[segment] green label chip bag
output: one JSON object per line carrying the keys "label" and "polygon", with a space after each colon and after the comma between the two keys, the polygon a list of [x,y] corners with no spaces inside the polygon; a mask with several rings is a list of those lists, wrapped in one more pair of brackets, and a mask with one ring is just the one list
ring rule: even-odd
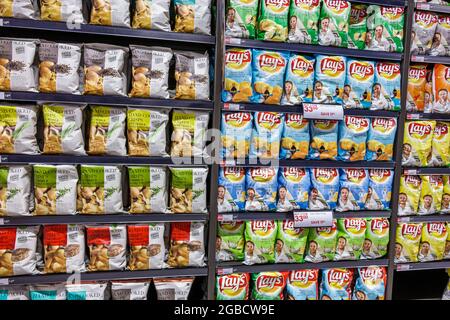
{"label": "green label chip bag", "polygon": [[403,37],[404,15],[404,8],[401,7],[370,5],[367,9],[368,18],[367,19],[367,24],[368,32],[366,36],[366,44],[365,49],[378,51],[397,52],[403,52]]}
{"label": "green label chip bag", "polygon": [[277,222],[273,220],[255,220],[255,221],[246,221],[245,238],[245,257],[244,264],[250,265],[254,264],[271,263],[275,263],[275,258],[274,247],[277,234]]}
{"label": "green label chip bag", "polygon": [[31,177],[31,168],[27,166],[2,166],[0,169],[0,216],[25,216],[30,215]]}
{"label": "green label chip bag", "polygon": [[322,0],[322,5],[320,17],[319,34],[319,44],[326,46],[334,46],[347,48],[348,44],[348,24],[351,6],[350,2],[342,0]]}
{"label": "green label chip bag", "polygon": [[206,198],[206,191],[207,187],[206,182],[208,174],[208,168],[204,167],[187,168],[185,167],[182,168],[170,167],[171,177],[170,200],[170,209],[172,213],[207,213]]}
{"label": "green label chip bag", "polygon": [[367,28],[367,5],[361,4],[352,4],[351,7],[348,35],[348,47],[355,49],[364,49],[365,45],[366,36]]}
{"label": "green label chip bag", "polygon": [[314,44],[318,44],[318,25],[320,13],[320,0],[291,0],[290,8],[288,42],[295,43]]}
{"label": "green label chip bag", "polygon": [[447,227],[445,222],[432,222],[424,224],[422,231],[422,235],[419,249],[418,258],[420,262],[435,261],[442,260],[444,255],[448,233]]}
{"label": "green label chip bag", "polygon": [[231,222],[219,222],[218,224],[216,244],[216,261],[242,261],[244,258],[244,235],[245,223],[242,221],[233,221]]}
{"label": "green label chip bag", "polygon": [[423,223],[399,223],[397,227],[396,234],[395,254],[394,261],[396,263],[406,263],[417,262],[418,260],[419,244],[421,239]]}
{"label": "green label chip bag", "polygon": [[329,227],[325,227],[311,228],[309,232],[308,239],[307,255],[304,260],[310,262],[319,262],[330,261],[334,259],[337,239],[337,221],[333,219],[333,226]]}
{"label": "green label chip bag", "polygon": [[226,15],[225,30],[225,36],[232,37],[240,38],[244,38],[255,39],[256,19],[258,11],[258,0],[228,0],[227,3]]}
{"label": "green label chip bag", "polygon": [[366,232],[362,252],[361,259],[375,259],[380,258],[386,255],[387,253],[389,241],[389,219],[385,218],[371,218],[367,220]]}
{"label": "green label chip bag", "polygon": [[309,229],[305,228],[294,228],[294,220],[287,220],[283,221],[278,221],[278,229],[276,242],[275,247],[275,257],[276,263],[299,263],[303,262],[306,245]]}
{"label": "green label chip bag", "polygon": [[290,0],[260,0],[260,9],[259,13],[258,22],[257,39],[262,40],[275,41],[280,42],[284,42],[287,40],[288,32],[288,19]]}
{"label": "green label chip bag", "polygon": [[336,248],[336,252],[334,260],[359,260],[362,250],[364,242],[366,230],[366,220],[361,218],[346,218],[342,219],[338,219],[337,222],[338,234],[338,238]]}

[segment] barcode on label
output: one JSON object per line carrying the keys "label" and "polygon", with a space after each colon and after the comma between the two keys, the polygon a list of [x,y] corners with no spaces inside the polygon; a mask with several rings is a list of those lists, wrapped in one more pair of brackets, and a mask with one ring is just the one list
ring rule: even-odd
{"label": "barcode on label", "polygon": [[11,175],[10,177],[10,181],[18,181],[19,179],[19,175]]}
{"label": "barcode on label", "polygon": [[119,116],[112,116],[111,118],[111,122],[118,122],[119,120]]}
{"label": "barcode on label", "polygon": [[58,182],[64,182],[69,180],[69,179],[68,175],[60,175],[58,180],[60,181]]}
{"label": "barcode on label", "polygon": [[72,55],[70,51],[63,51],[61,54],[62,57],[65,58],[70,58]]}
{"label": "barcode on label", "polygon": [[28,115],[19,115],[19,120],[22,121],[28,121],[29,119]]}
{"label": "barcode on label", "polygon": [[197,184],[203,183],[202,182],[203,179],[200,177],[198,177],[194,179],[194,183]]}
{"label": "barcode on label", "polygon": [[115,181],[115,177],[117,177],[113,174],[109,174],[111,175],[106,175],[106,181]]}
{"label": "barcode on label", "polygon": [[75,117],[73,114],[72,116],[68,116],[65,118],[67,122],[68,121],[75,122]]}
{"label": "barcode on label", "polygon": [[155,174],[151,176],[151,180],[154,181],[159,181],[161,177],[160,175],[156,174]]}
{"label": "barcode on label", "polygon": [[25,47],[16,47],[15,50],[16,54],[23,54],[25,51]]}

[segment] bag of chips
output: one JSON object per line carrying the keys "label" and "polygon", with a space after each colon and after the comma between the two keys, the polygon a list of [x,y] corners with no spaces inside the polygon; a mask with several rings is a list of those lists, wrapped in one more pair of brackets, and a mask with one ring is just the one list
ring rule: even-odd
{"label": "bag of chips", "polygon": [[363,210],[367,197],[369,185],[369,175],[367,169],[359,169],[349,168],[347,169],[340,169],[340,190],[337,208],[336,207],[336,211],[354,211]]}
{"label": "bag of chips", "polygon": [[445,166],[450,163],[450,158],[449,154],[450,146],[450,122],[445,122],[437,121],[434,130],[433,138],[432,143],[432,149],[431,158],[428,162],[428,166],[441,167]]}
{"label": "bag of chips", "polygon": [[419,215],[428,215],[433,214],[440,211],[441,207],[441,201],[443,194],[443,181],[442,176],[436,175],[432,175],[430,176],[421,176],[422,185],[419,203],[418,212]]}
{"label": "bag of chips", "polygon": [[222,112],[221,132],[222,152],[222,157],[225,159],[233,159],[237,158],[242,159],[248,157],[250,148],[250,144],[252,132],[253,115],[249,112]]}
{"label": "bag of chips", "polygon": [[384,169],[368,169],[369,177],[369,185],[366,202],[364,208],[370,210],[389,210],[392,194],[392,186],[394,174],[394,170]]}
{"label": "bag of chips", "polygon": [[377,62],[375,70],[375,80],[372,92],[372,101],[371,110],[393,110],[395,111],[400,110],[401,84],[401,69],[399,63],[387,62]]}
{"label": "bag of chips", "polygon": [[174,0],[173,3],[175,10],[175,19],[174,32],[196,33],[200,34],[211,35],[211,0]]}
{"label": "bag of chips", "polygon": [[290,0],[289,21],[289,25],[288,42],[295,43],[314,44],[318,44],[318,25],[320,13],[320,0]]}
{"label": "bag of chips", "polygon": [[244,260],[244,247],[245,241],[244,237],[245,223],[242,221],[235,221],[231,222],[219,222],[218,224],[216,244],[216,261],[240,261]]}
{"label": "bag of chips", "polygon": [[420,166],[418,167],[426,166],[430,158],[432,149],[432,143],[434,128],[435,130],[436,121],[406,121],[403,144],[402,159],[402,165],[407,166]]}
{"label": "bag of chips", "polygon": [[[40,16],[41,20],[53,21],[66,22],[69,24],[77,24],[86,23],[83,14],[85,7],[82,0],[63,0],[65,1],[57,0],[40,0]],[[94,2],[96,5],[97,3],[95,0]]]}
{"label": "bag of chips", "polygon": [[403,7],[386,6],[370,5],[367,10],[368,17],[367,22],[368,33],[366,35],[366,44],[365,49],[378,51],[397,52],[403,52],[403,40],[404,16],[405,8]]}
{"label": "bag of chips", "polygon": [[288,17],[289,13],[290,1],[281,0],[277,1],[260,1],[260,7],[258,19],[257,39],[262,40],[284,42],[288,39]]}
{"label": "bag of chips", "polygon": [[373,118],[371,122],[369,127],[369,131],[367,141],[367,150],[365,159],[368,161],[388,161],[392,160],[393,156],[393,152],[395,137],[396,139],[397,119],[395,118]]}
{"label": "bag of chips", "polygon": [[347,58],[343,56],[332,56],[316,55],[315,78],[313,98],[313,102],[320,103],[337,103],[341,105],[346,77],[346,72]]}
{"label": "bag of chips", "polygon": [[397,227],[396,234],[395,252],[394,261],[396,263],[410,263],[418,261],[419,245],[421,239],[423,223],[399,223]]}
{"label": "bag of chips", "polygon": [[426,80],[424,96],[424,113],[429,113],[433,112],[433,108],[435,99],[433,91],[433,74],[434,68],[428,67],[427,66],[426,75]]}
{"label": "bag of chips", "polygon": [[435,64],[433,69],[432,78],[432,82],[434,101],[431,112],[436,113],[448,113],[450,110],[449,94],[450,88],[450,79],[447,79],[447,75],[450,71],[450,68],[445,65],[439,64]]}
{"label": "bag of chips", "polygon": [[385,218],[369,218],[366,222],[366,230],[364,242],[360,259],[376,259],[384,257],[388,253],[389,235],[389,228],[390,224],[389,219]]}
{"label": "bag of chips", "polygon": [[128,267],[131,271],[138,270],[158,269],[162,269],[164,264],[165,247],[164,238],[163,238],[165,227],[164,223],[152,223],[154,224],[128,225],[127,226],[128,243],[130,248]]}
{"label": "bag of chips", "polygon": [[320,17],[319,36],[319,44],[325,46],[335,46],[347,48],[348,44],[348,23],[351,9],[351,5],[349,1],[339,0],[323,0]]}
{"label": "bag of chips", "polygon": [[385,300],[385,293],[387,282],[387,272],[385,267],[371,266],[372,267],[358,268],[358,277],[355,284],[352,300]]}
{"label": "bag of chips", "polygon": [[443,176],[444,187],[443,188],[443,194],[441,204],[441,213],[444,214],[450,213],[450,177],[448,176]]}
{"label": "bag of chips", "polygon": [[345,218],[337,220],[337,226],[338,232],[337,237],[336,252],[334,258],[335,261],[344,260],[359,260],[362,252],[365,238],[366,230],[366,220],[361,218]]}
{"label": "bag of chips", "polygon": [[324,227],[310,228],[308,237],[307,254],[304,261],[316,263],[320,262],[331,261],[334,259],[336,247],[337,237],[337,221],[333,219],[333,225],[330,227]]}
{"label": "bag of chips", "polygon": [[398,211],[398,215],[401,216],[413,215],[417,213],[419,205],[420,193],[421,195],[422,182],[420,176],[407,175],[401,177],[400,184],[400,190],[398,203],[399,203]]}
{"label": "bag of chips", "polygon": [[286,287],[287,300],[318,300],[319,288],[318,278],[319,278],[319,269],[306,269],[304,270],[295,270],[291,271],[289,275],[288,280]]}
{"label": "bag of chips", "polygon": [[209,69],[209,57],[208,52],[201,53],[185,51],[174,51],[175,59],[175,74],[176,86],[175,99],[202,100],[209,100],[210,92]]}
{"label": "bag of chips", "polygon": [[108,300],[109,297],[108,286],[107,282],[83,282],[76,284],[66,284],[66,290],[67,300]]}
{"label": "bag of chips", "polygon": [[2,0],[0,3],[0,17],[9,17],[25,19],[36,19],[37,13],[39,12],[38,7],[38,0]]}
{"label": "bag of chips", "polygon": [[449,48],[450,42],[450,16],[446,15],[438,15],[438,22],[432,41],[431,48],[427,52],[428,55],[435,56],[448,56],[450,52]]}
{"label": "bag of chips", "polygon": [[418,257],[419,262],[437,261],[442,260],[444,255],[448,233],[447,227],[445,222],[428,222],[430,223],[425,223],[422,229],[422,233],[419,250]]}
{"label": "bag of chips", "polygon": [[170,237],[170,245],[169,256],[167,262],[169,266],[173,268],[188,267],[202,267],[206,264],[204,263],[205,253],[205,245],[204,232],[205,224],[202,222],[177,222],[171,224]]}
{"label": "bag of chips", "polygon": [[311,174],[311,182],[312,188],[310,192],[308,206],[310,210],[320,210],[335,209],[338,198],[339,184],[339,174],[338,169],[334,168],[314,168],[310,170]]}
{"label": "bag of chips", "polygon": [[337,268],[332,269],[322,269],[322,281],[320,287],[320,300],[351,300],[353,276],[353,269]]}
{"label": "bag of chips", "polygon": [[258,13],[258,1],[250,0],[252,1],[244,0],[228,0],[227,3],[226,15],[225,28],[225,36],[229,37],[244,38],[254,39],[255,37],[257,15]]}
{"label": "bag of chips", "polygon": [[216,300],[248,300],[249,293],[250,275],[247,273],[232,273],[234,274],[222,275],[218,275],[216,278]]}
{"label": "bag of chips", "polygon": [[157,295],[157,300],[171,300],[169,301],[187,300],[193,283],[194,281],[194,277],[187,278],[154,278],[153,280],[155,287]]}
{"label": "bag of chips", "polygon": [[302,263],[304,260],[305,251],[306,247],[309,230],[308,228],[298,228],[294,227],[294,220],[286,220],[282,221],[277,221],[278,228],[275,246],[275,263]]}
{"label": "bag of chips", "polygon": [[136,0],[133,15],[132,24],[132,28],[147,29],[164,31],[171,32],[170,21],[170,17],[169,13],[170,9],[170,0]]}
{"label": "bag of chips", "polygon": [[283,300],[284,298],[283,294],[286,284],[289,272],[262,272],[258,273],[253,273],[251,276],[254,284],[252,289],[251,296],[251,300]]}
{"label": "bag of chips", "polygon": [[282,113],[272,112],[255,112],[254,117],[255,117],[250,148],[249,158],[270,159],[279,159],[280,143],[283,130],[284,116]]}
{"label": "bag of chips", "polygon": [[133,280],[111,281],[111,296],[112,300],[147,300],[148,292],[151,283],[151,279],[146,280]]}
{"label": "bag of chips", "polygon": [[410,66],[408,77],[408,89],[407,102],[406,107],[408,112],[423,112],[425,105],[425,89],[426,83],[427,65],[414,64]]}
{"label": "bag of chips", "polygon": [[261,167],[257,168],[248,168],[246,175],[246,196],[245,211],[276,211],[276,198],[278,186],[277,180],[278,172],[278,167]]}
{"label": "bag of chips", "polygon": [[337,150],[338,130],[338,120],[311,120],[310,123],[310,130],[312,139],[310,145],[308,158],[312,160],[323,160],[327,159],[331,160],[335,160],[338,154]]}
{"label": "bag of chips", "polygon": [[245,236],[245,257],[244,264],[248,265],[270,263],[275,263],[275,252],[274,248],[277,235],[277,222],[273,220],[252,220],[250,221],[246,221]]}
{"label": "bag of chips", "polygon": [[311,184],[310,179],[310,170],[296,167],[284,167],[279,169],[278,182],[278,194],[277,211],[283,212],[308,208],[308,196]]}
{"label": "bag of chips", "polygon": [[3,286],[0,286],[0,301],[20,301],[29,300],[29,290],[28,286],[24,285],[7,285]]}
{"label": "bag of chips", "polygon": [[364,160],[366,153],[366,142],[371,121],[369,118],[354,116],[345,116],[343,121],[339,121],[339,138],[338,159],[344,161],[360,161]]}
{"label": "bag of chips", "polygon": [[367,29],[367,5],[363,4],[358,4],[352,3],[351,8],[349,20],[348,37],[348,48],[356,49],[360,49],[360,50],[364,49],[365,45]]}
{"label": "bag of chips", "polygon": [[244,167],[221,167],[219,169],[218,202],[218,212],[244,211],[245,205],[245,194],[246,190],[245,187],[246,173]]}
{"label": "bag of chips", "polygon": [[343,106],[346,108],[362,108],[366,109],[370,108],[372,99],[371,94],[374,81],[375,65],[373,61],[368,61],[348,59],[347,64],[345,85],[343,89],[342,98]]}
{"label": "bag of chips", "polygon": [[[222,92],[222,98],[223,102],[249,102],[253,94],[252,85],[252,49],[236,48],[229,48],[225,53],[225,63],[224,88]],[[233,1],[241,1],[239,0],[230,0]]]}
{"label": "bag of chips", "polygon": [[437,25],[438,25],[438,15],[431,12],[423,11],[415,11],[414,15],[413,28],[412,33],[411,54],[416,55],[418,54],[423,55],[431,49]]}
{"label": "bag of chips", "polygon": [[314,78],[314,65],[315,59],[312,57],[295,54],[291,53],[288,64],[284,82],[284,90],[281,102],[282,105],[295,105],[300,104],[303,102],[308,102],[312,101]]}
{"label": "bag of chips", "polygon": [[113,26],[130,27],[130,0],[93,0],[92,5],[90,19],[90,24]]}
{"label": "bag of chips", "polygon": [[207,213],[206,196],[208,169],[207,167],[195,167],[191,168],[187,167],[169,167],[171,175],[170,202],[169,206],[172,213]]}
{"label": "bag of chips", "polygon": [[67,300],[67,295],[65,285],[65,283],[59,283],[57,284],[37,284],[30,286],[29,296],[30,294],[30,300],[39,300],[43,301],[50,300]]}
{"label": "bag of chips", "polygon": [[310,143],[309,126],[309,121],[303,118],[302,114],[290,113],[286,113],[284,116],[284,124],[281,142],[280,159],[304,159],[308,156],[308,152]]}
{"label": "bag of chips", "polygon": [[448,232],[448,235],[446,241],[444,250],[443,259],[447,259],[446,260],[450,259],[450,233],[449,229],[450,227],[450,223],[447,223],[446,227]]}
{"label": "bag of chips", "polygon": [[31,167],[27,166],[0,166],[0,216],[30,216],[31,184]]}

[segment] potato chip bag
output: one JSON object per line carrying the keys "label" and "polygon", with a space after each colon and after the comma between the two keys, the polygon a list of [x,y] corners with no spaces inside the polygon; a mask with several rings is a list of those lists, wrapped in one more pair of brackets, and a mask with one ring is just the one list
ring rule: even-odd
{"label": "potato chip bag", "polygon": [[376,62],[375,80],[372,92],[372,101],[371,110],[393,110],[395,111],[400,110],[401,84],[401,68],[399,63],[389,62]]}
{"label": "potato chip bag", "polygon": [[334,168],[314,168],[310,170],[311,174],[311,178],[312,188],[310,192],[309,201],[308,206],[310,210],[320,210],[333,209],[336,207],[336,203],[338,199],[339,181],[339,174],[338,169]]}
{"label": "potato chip bag", "polygon": [[288,64],[284,81],[284,90],[281,102],[282,105],[295,105],[304,102],[311,102],[312,100],[314,77],[314,68],[315,58],[291,53]]}
{"label": "potato chip bag", "polygon": [[175,10],[175,21],[173,31],[178,32],[202,34],[211,35],[211,0],[173,0],[172,3]]}
{"label": "potato chip bag", "polygon": [[288,16],[289,12],[290,0],[261,0],[259,13],[258,20],[257,39],[262,40],[282,42],[286,41],[288,37]]}
{"label": "potato chip bag", "polygon": [[322,281],[320,287],[320,300],[351,300],[352,289],[351,289],[353,278],[353,270],[344,268],[335,268],[331,269],[322,269]]}
{"label": "potato chip bag", "polygon": [[450,110],[449,92],[450,90],[450,67],[440,64],[435,64],[434,66],[432,79],[433,93],[435,99],[433,104],[432,111],[434,113],[448,113]]}
{"label": "potato chip bag", "polygon": [[358,268],[358,277],[356,281],[352,297],[352,300],[385,300],[385,293],[387,282],[387,272],[385,267],[371,266],[372,267]]}
{"label": "potato chip bag", "polygon": [[434,67],[428,66],[427,69],[426,76],[426,80],[424,96],[424,113],[431,113],[434,105],[435,97],[433,93],[433,73]]}
{"label": "potato chip bag", "polygon": [[218,202],[218,212],[222,212],[243,211],[245,206],[245,183],[246,175],[244,167],[220,167],[219,170]]}
{"label": "potato chip bag", "polygon": [[316,55],[315,80],[313,98],[313,102],[322,103],[342,103],[342,95],[344,91],[346,72],[346,57],[340,56],[332,56]]}
{"label": "potato chip bag", "polygon": [[278,229],[275,247],[275,263],[301,263],[304,261],[304,257],[306,246],[309,230],[308,228],[298,228],[294,227],[294,220],[286,220],[282,221],[277,221]]}
{"label": "potato chip bag", "polygon": [[252,103],[279,104],[283,93],[283,84],[285,72],[289,57],[289,53],[282,51],[269,51],[254,49],[252,51],[253,55],[252,59],[253,81],[253,95],[251,99]]}
{"label": "potato chip bag", "polygon": [[373,61],[368,61],[348,59],[347,62],[346,80],[342,95],[343,105],[346,108],[370,108],[371,104],[371,94],[374,81],[375,65]]}
{"label": "potato chip bag", "polygon": [[242,221],[233,221],[229,222],[218,222],[216,245],[216,261],[242,261],[244,258],[244,245],[245,241],[244,237],[245,223]]}
{"label": "potato chip bag", "polygon": [[418,260],[419,244],[421,239],[422,231],[423,226],[422,223],[399,223],[397,227],[396,234],[395,254],[394,261],[396,263],[406,263],[417,262]]}
{"label": "potato chip bag", "polygon": [[222,157],[226,159],[243,158],[249,157],[250,143],[252,131],[252,123],[253,117],[251,112],[222,112],[221,130],[222,150]]}
{"label": "potato chip bag", "polygon": [[282,113],[272,112],[254,112],[254,125],[252,133],[249,156],[250,158],[269,159],[278,159],[279,157],[281,136],[283,131],[283,119],[284,115]]}
{"label": "potato chip bag", "polygon": [[318,300],[318,294],[319,286],[318,282],[319,274],[319,269],[305,269],[303,270],[295,270],[291,271],[289,275],[288,280],[286,287],[287,300]]}
{"label": "potato chip bag", "polygon": [[364,205],[366,201],[368,192],[369,184],[369,177],[367,169],[361,169],[350,168],[346,169],[340,169],[340,192],[337,206],[336,211],[355,211],[364,209]]}
{"label": "potato chip bag", "polygon": [[323,159],[336,160],[337,155],[338,121],[334,120],[311,120],[310,123],[310,130],[312,139],[310,145],[309,154],[308,158],[312,160],[321,160]]}
{"label": "potato chip bag", "polygon": [[246,175],[246,188],[247,186],[246,194],[245,211],[274,211],[276,208],[277,182],[278,167],[257,167],[255,168],[248,168]]}
{"label": "potato chip bag", "polygon": [[420,215],[426,215],[433,214],[440,211],[441,205],[441,201],[443,194],[443,181],[442,176],[434,175],[429,176],[421,176],[422,184],[418,213]]}
{"label": "potato chip bag", "polygon": [[389,219],[385,218],[370,218],[366,220],[366,232],[363,246],[362,248],[361,259],[376,259],[384,257],[388,253],[389,235],[389,225],[390,227]]}
{"label": "potato chip bag", "polygon": [[437,121],[434,130],[433,138],[432,143],[432,149],[431,158],[428,162],[428,166],[441,167],[446,166],[450,161],[449,153],[450,147],[450,131],[449,133],[450,126],[450,122],[445,122]]}
{"label": "potato chip bag", "polygon": [[370,210],[389,210],[392,194],[392,186],[394,174],[393,170],[385,169],[369,169],[369,185],[366,202],[364,208]]}
{"label": "potato chip bag", "polygon": [[222,275],[218,275],[216,278],[216,300],[248,300],[250,279],[250,275],[247,273],[232,273],[234,274]]}
{"label": "potato chip bag", "polygon": [[310,180],[310,174],[309,170],[296,167],[284,167],[279,169],[278,182],[278,194],[277,211],[281,211],[283,212],[301,209],[307,209],[308,205],[308,195],[311,183]]}
{"label": "potato chip bag", "polygon": [[235,48],[226,49],[225,55],[224,88],[222,92],[222,98],[223,102],[249,102],[253,94],[252,87],[252,53],[251,49]]}
{"label": "potato chip bag", "polygon": [[339,0],[322,0],[322,4],[320,17],[319,36],[319,44],[325,46],[334,46],[347,48],[348,44],[348,22],[350,14],[351,5],[349,1]]}
{"label": "potato chip bag", "polygon": [[434,13],[426,11],[415,11],[414,16],[413,24],[411,50],[411,54],[418,54],[423,55],[431,49],[437,25],[438,25],[438,15]]}
{"label": "potato chip bag", "polygon": [[336,252],[334,258],[335,261],[342,260],[359,260],[361,255],[365,238],[366,228],[366,220],[362,218],[344,218],[337,220],[338,238],[336,248]]}
{"label": "potato chip bag", "polygon": [[407,166],[417,166],[421,167],[426,166],[431,156],[432,143],[434,128],[435,130],[436,121],[406,121],[404,135],[402,157],[402,165]]}
{"label": "potato chip bag", "polygon": [[449,49],[450,41],[450,16],[446,15],[438,15],[438,22],[432,41],[431,47],[427,52],[428,55],[435,56],[448,56],[450,53],[450,47]]}
{"label": "potato chip bag", "polygon": [[421,191],[422,184],[420,176],[411,175],[401,176],[400,185],[398,216],[415,215],[418,210],[419,202]]}
{"label": "potato chip bag", "polygon": [[330,227],[324,227],[310,228],[308,239],[307,254],[304,261],[316,263],[334,260],[337,238],[337,221],[333,219],[333,225]]}
{"label": "potato chip bag", "polygon": [[226,15],[225,28],[225,36],[229,37],[244,38],[255,39],[256,22],[258,11],[258,0],[228,0],[227,3]]}
{"label": "potato chip bag", "polygon": [[371,120],[367,118],[355,116],[345,116],[343,121],[339,121],[339,136],[338,155],[338,159],[344,161],[360,161],[364,160],[366,153],[366,142]]}
{"label": "potato chip bag", "polygon": [[286,284],[289,272],[262,272],[258,273],[252,273],[253,286],[251,296],[251,300],[283,300],[284,298],[283,294]]}
{"label": "potato chip bag", "polygon": [[286,113],[284,119],[284,123],[283,132],[281,142],[280,159],[306,159],[308,153],[310,141],[309,128],[309,121],[303,118],[302,114],[290,113]]}
{"label": "potato chip bag", "polygon": [[314,44],[318,44],[318,26],[320,11],[320,0],[291,0],[290,5],[288,42],[295,43]]}
{"label": "potato chip bag", "polygon": [[277,222],[273,220],[254,220],[252,221],[246,221],[245,236],[245,257],[244,264],[248,265],[268,263],[275,263],[275,254],[274,249],[277,233]]}
{"label": "potato chip bag", "polygon": [[[450,227],[450,223],[447,222],[446,226],[448,233],[448,235],[446,241],[444,252],[443,259],[450,259],[450,233],[449,229]],[[449,268],[448,271],[450,270]]]}
{"label": "potato chip bag", "polygon": [[450,177],[448,176],[443,176],[444,187],[443,188],[443,194],[441,204],[441,213],[444,214],[450,213]]}
{"label": "potato chip bag", "polygon": [[418,256],[418,260],[421,262],[436,261],[442,260],[444,255],[448,233],[447,227],[445,222],[428,222],[430,223],[425,223],[423,227]]}
{"label": "potato chip bag", "polygon": [[395,118],[373,118],[371,122],[369,127],[369,131],[367,141],[367,150],[365,158],[368,161],[388,161],[392,160],[393,156],[393,152],[395,137],[396,139],[397,119]]}
{"label": "potato chip bag", "polygon": [[353,4],[352,2],[351,7],[349,22],[348,36],[348,48],[357,49],[364,49],[365,45],[366,36],[367,30],[367,5],[363,4]]}
{"label": "potato chip bag", "polygon": [[406,106],[408,111],[419,112],[423,112],[425,103],[424,101],[425,97],[426,74],[427,70],[427,65],[417,64],[411,64],[408,75],[408,89],[407,102]]}
{"label": "potato chip bag", "polygon": [[368,15],[367,22],[368,33],[366,35],[366,44],[365,49],[378,51],[397,52],[403,52],[403,40],[404,14],[405,8],[401,7],[387,6],[370,5],[367,10]]}

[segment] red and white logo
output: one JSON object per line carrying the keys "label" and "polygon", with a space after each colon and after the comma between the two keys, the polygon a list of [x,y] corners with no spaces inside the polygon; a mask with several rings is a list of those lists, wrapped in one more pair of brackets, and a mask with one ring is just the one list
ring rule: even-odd
{"label": "red and white logo", "polygon": [[345,70],[345,63],[341,60],[337,60],[329,58],[324,58],[321,62],[321,63],[320,67],[322,72],[328,71],[332,71],[333,73],[344,72]]}
{"label": "red and white logo", "polygon": [[340,0],[324,0],[325,4],[329,7],[336,9],[338,11],[342,9],[348,8],[349,7],[349,3],[348,1]]}
{"label": "red and white logo", "polygon": [[388,14],[397,16],[403,14],[404,10],[404,8],[400,7],[395,7],[381,6],[381,14],[384,15]]}
{"label": "red and white logo", "polygon": [[426,69],[424,68],[416,68],[412,67],[409,69],[409,73],[408,75],[409,79],[414,80],[425,79],[426,77]]}
{"label": "red and white logo", "polygon": [[415,21],[417,22],[421,22],[426,25],[428,25],[432,23],[437,23],[438,21],[437,15],[432,14],[432,13],[422,11],[419,11],[415,12]]}
{"label": "red and white logo", "polygon": [[239,275],[229,275],[223,276],[219,278],[219,286],[220,290],[230,290],[234,292],[236,292],[240,289],[247,286],[247,278],[245,274],[241,274]]}
{"label": "red and white logo", "polygon": [[256,220],[251,222],[252,228],[255,231],[262,231],[265,233],[266,233],[270,230],[276,229],[275,228],[275,222],[270,220]]}
{"label": "red and white logo", "polygon": [[322,168],[315,168],[314,170],[313,168],[314,176],[317,178],[323,177],[327,179],[328,180],[332,178],[337,177],[338,175],[337,169],[328,168],[330,169]]}
{"label": "red and white logo", "polygon": [[290,277],[290,281],[293,282],[300,282],[302,283],[313,282],[317,281],[318,275],[318,274],[317,270],[296,270],[291,272]]}
{"label": "red and white logo", "polygon": [[263,54],[262,56],[261,54],[259,61],[261,69],[263,67],[265,67],[269,69],[275,69],[278,67],[284,67],[285,65],[285,60],[281,57],[280,56],[278,57],[271,55],[267,54]]}
{"label": "red and white logo", "polygon": [[382,127],[386,130],[396,127],[396,119],[394,118],[374,118],[372,121],[372,127]]}
{"label": "red and white logo", "polygon": [[432,128],[430,125],[422,124],[417,122],[413,122],[409,124],[408,127],[409,134],[416,134],[423,137],[423,136],[431,134],[432,130]]}
{"label": "red and white logo", "polygon": [[306,175],[306,173],[305,169],[301,168],[293,167],[284,167],[283,170],[283,174],[286,176],[294,177],[297,178],[302,177]]}
{"label": "red and white logo", "polygon": [[366,173],[364,169],[345,169],[347,176],[350,179],[362,179],[366,177]]}
{"label": "red and white logo", "polygon": [[441,235],[447,231],[444,223],[428,223],[427,225],[427,229],[428,233],[434,233],[438,235]]}
{"label": "red and white logo", "polygon": [[328,275],[328,282],[331,283],[336,283],[342,285],[349,282],[350,280],[350,273],[347,271],[338,270],[334,269],[330,269]]}
{"label": "red and white logo", "polygon": [[256,282],[256,287],[259,289],[263,288],[272,289],[276,287],[280,287],[280,288],[284,286],[284,279],[282,275],[280,274],[279,276],[275,276],[263,275],[259,276]]}
{"label": "red and white logo", "polygon": [[383,230],[389,228],[389,221],[386,219],[372,219],[371,222],[371,230],[374,231],[382,232]]}
{"label": "red and white logo", "polygon": [[364,64],[357,62],[352,62],[350,65],[349,71],[351,75],[357,75],[362,78],[365,78],[374,74],[374,69],[372,65],[370,64]]}
{"label": "red and white logo", "polygon": [[251,51],[247,50],[243,51],[227,51],[225,55],[225,62],[228,63],[232,63],[240,65],[243,63],[247,63],[251,62]]}
{"label": "red and white logo", "polygon": [[264,112],[260,112],[258,113],[258,117],[257,119],[258,123],[268,123],[272,125],[277,124],[278,124],[282,121],[281,120],[280,114],[276,113]]}
{"label": "red and white logo", "polygon": [[378,71],[379,74],[385,74],[391,77],[392,76],[395,74],[400,74],[400,65],[395,63],[385,63],[381,62],[376,64]]}
{"label": "red and white logo", "polygon": [[402,227],[402,234],[411,236],[414,238],[415,238],[421,234],[422,226],[421,224],[403,224]]}
{"label": "red and white logo", "polygon": [[250,172],[252,177],[260,177],[264,179],[265,179],[276,176],[275,175],[275,168],[265,167],[263,168],[250,168],[251,172]]}
{"label": "red and white logo", "polygon": [[227,176],[234,176],[239,177],[244,175],[245,174],[245,170],[244,168],[234,167],[225,167],[224,170],[224,174]]}
{"label": "red and white logo", "polygon": [[362,117],[346,116],[345,119],[346,126],[352,125],[356,128],[358,129],[362,127],[363,128],[367,128],[369,125],[369,123],[368,119]]}
{"label": "red and white logo", "polygon": [[348,229],[354,229],[357,231],[359,231],[364,228],[365,230],[366,226],[366,221],[363,219],[354,219],[348,218],[346,219],[345,220],[345,228]]}
{"label": "red and white logo", "polygon": [[240,124],[244,122],[248,122],[251,120],[251,116],[250,113],[242,112],[237,112],[233,113],[225,113],[225,121],[227,122],[232,121],[238,123],[236,124]]}
{"label": "red and white logo", "polygon": [[265,0],[266,7],[267,6],[274,6],[278,8],[287,7],[289,6],[290,2],[289,0]]}

